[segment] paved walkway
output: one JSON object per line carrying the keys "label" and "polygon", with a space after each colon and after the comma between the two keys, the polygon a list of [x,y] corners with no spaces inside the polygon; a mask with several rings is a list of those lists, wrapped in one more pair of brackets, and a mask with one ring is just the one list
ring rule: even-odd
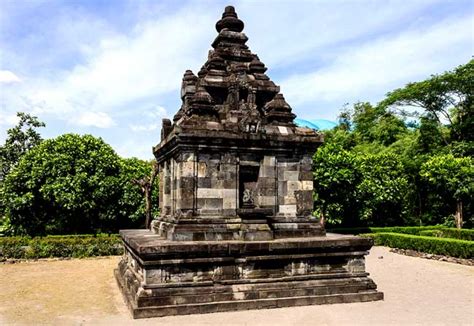
{"label": "paved walkway", "polygon": [[385,293],[385,300],[377,302],[300,307],[169,317],[153,319],[132,320],[127,311],[112,274],[119,258],[113,257],[77,260],[51,261],[43,261],[14,264],[0,264],[0,325],[178,325],[182,326],[189,325],[250,325],[382,325],[474,325],[474,267],[429,260],[390,253],[387,247],[374,247],[367,259],[367,268],[379,289]]}

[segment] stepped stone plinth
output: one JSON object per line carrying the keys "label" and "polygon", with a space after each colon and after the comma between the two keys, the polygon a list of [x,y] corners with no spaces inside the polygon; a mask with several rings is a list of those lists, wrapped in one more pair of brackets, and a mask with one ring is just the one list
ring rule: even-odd
{"label": "stepped stone plinth", "polygon": [[160,214],[152,223],[150,230],[121,230],[125,253],[116,272],[117,281],[135,318],[261,308],[381,300],[383,296],[366,272],[364,258],[373,243],[369,238],[326,234],[318,219],[313,217],[313,187],[312,156],[323,141],[322,135],[314,130],[298,127],[293,123],[295,116],[279,89],[265,73],[268,68],[246,47],[247,37],[243,32],[244,25],[230,5],[216,24],[218,33],[206,62],[196,76],[188,69],[183,76],[181,92],[182,106],[171,121],[163,119],[161,141],[153,150],[159,169],[159,198]]}

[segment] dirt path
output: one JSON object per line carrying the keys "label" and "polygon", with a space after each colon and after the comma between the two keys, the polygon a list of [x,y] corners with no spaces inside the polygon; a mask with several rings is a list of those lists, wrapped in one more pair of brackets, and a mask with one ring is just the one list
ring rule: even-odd
{"label": "dirt path", "polygon": [[385,300],[380,302],[299,307],[171,317],[153,319],[131,320],[116,285],[112,273],[118,262],[119,257],[58,261],[43,261],[14,264],[0,264],[0,325],[156,325],[253,325],[416,325],[474,325],[474,267],[410,257],[391,253],[385,247],[374,247],[367,259],[367,268],[380,290],[385,293]]}

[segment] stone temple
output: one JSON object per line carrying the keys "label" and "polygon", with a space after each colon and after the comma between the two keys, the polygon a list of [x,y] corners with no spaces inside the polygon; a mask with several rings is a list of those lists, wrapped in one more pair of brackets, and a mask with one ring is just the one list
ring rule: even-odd
{"label": "stone temple", "polygon": [[116,278],[134,318],[291,306],[381,300],[383,296],[366,272],[364,257],[372,245],[372,240],[353,236],[326,235],[324,228],[312,215],[313,205],[312,155],[323,142],[322,135],[311,129],[297,127],[294,123],[295,115],[276,84],[265,74],[267,68],[246,45],[248,38],[242,31],[245,25],[238,17],[233,7],[227,6],[216,26],[218,34],[213,43],[207,60],[197,75],[188,70],[184,73],[181,90],[182,105],[172,120],[163,119],[161,142],[152,149],[159,166],[159,196],[160,216],[155,218],[150,230],[121,230],[125,253],[116,272]]}

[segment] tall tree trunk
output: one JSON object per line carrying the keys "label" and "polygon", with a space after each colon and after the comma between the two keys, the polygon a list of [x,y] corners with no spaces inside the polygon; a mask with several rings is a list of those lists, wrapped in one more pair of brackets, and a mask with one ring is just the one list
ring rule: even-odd
{"label": "tall tree trunk", "polygon": [[155,161],[153,164],[151,175],[145,191],[144,190],[145,195],[146,207],[145,205],[146,213],[145,228],[149,229],[152,218],[152,193],[155,180],[159,170],[158,165]]}
{"label": "tall tree trunk", "polygon": [[322,209],[320,215],[320,220],[319,222],[322,227],[325,228],[326,219],[324,214]]}
{"label": "tall tree trunk", "polygon": [[145,229],[149,229],[152,218],[152,208],[153,206],[152,195],[154,183],[159,170],[157,165],[155,161],[153,164],[152,171],[150,176],[146,176],[141,179],[137,180],[137,179],[132,180],[133,183],[140,186],[145,198]]}
{"label": "tall tree trunk", "polygon": [[456,228],[460,229],[462,228],[463,220],[463,204],[461,200],[458,200],[456,206],[455,220]]}
{"label": "tall tree trunk", "polygon": [[144,188],[145,202],[145,216],[146,214],[145,223],[145,228],[148,229],[150,225],[152,217],[152,211],[151,192],[151,187],[146,187]]}

